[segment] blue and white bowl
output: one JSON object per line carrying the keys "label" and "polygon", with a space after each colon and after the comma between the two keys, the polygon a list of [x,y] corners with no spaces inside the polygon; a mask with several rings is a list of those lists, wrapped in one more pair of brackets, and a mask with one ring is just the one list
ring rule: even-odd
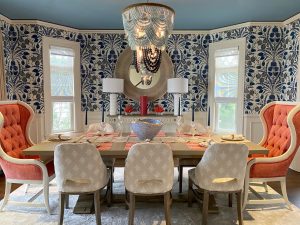
{"label": "blue and white bowl", "polygon": [[163,124],[160,120],[154,119],[141,119],[131,123],[131,128],[140,140],[152,140],[158,133],[161,129],[163,125]]}

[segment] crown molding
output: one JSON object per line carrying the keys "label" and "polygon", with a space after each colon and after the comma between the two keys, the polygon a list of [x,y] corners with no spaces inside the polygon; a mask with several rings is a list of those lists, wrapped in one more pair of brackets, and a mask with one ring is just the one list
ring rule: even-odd
{"label": "crown molding", "polygon": [[[281,22],[247,22],[229,26],[224,27],[210,30],[174,30],[173,29],[172,34],[201,34],[211,34],[223,32],[241,28],[245,27],[256,26],[284,26],[289,24],[295,21],[300,19],[300,13],[297,14]],[[91,34],[93,33],[98,34],[96,33],[105,34],[124,34],[124,30],[90,30],[78,29],[70,27],[52,23],[38,20],[12,20],[0,14],[0,20],[2,20],[10,24],[38,25],[43,26],[51,28],[61,29],[67,31],[77,33],[87,33]]]}
{"label": "crown molding", "polygon": [[0,20],[2,20],[8,23],[11,23],[11,20],[1,14],[0,15]]}
{"label": "crown molding", "polygon": [[79,30],[80,34],[81,33],[98,34],[96,33],[100,34],[125,34],[125,31],[123,30]]}
{"label": "crown molding", "polygon": [[297,20],[300,20],[300,13],[297,14],[289,18],[282,23],[285,25],[287,25]]}

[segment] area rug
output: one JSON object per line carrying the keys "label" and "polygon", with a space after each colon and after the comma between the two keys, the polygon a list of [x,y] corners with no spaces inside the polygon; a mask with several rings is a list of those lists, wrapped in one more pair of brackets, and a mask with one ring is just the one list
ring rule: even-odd
{"label": "area rug", "polygon": [[[45,209],[41,208],[31,208],[25,207],[7,206],[4,211],[0,213],[0,225],[46,225],[57,224],[58,220],[58,195],[55,180],[51,183],[50,190],[50,204],[53,215],[48,215]],[[248,206],[244,212],[244,225],[300,225],[300,211],[296,206],[292,205],[293,211],[290,211],[283,203],[271,206]],[[139,202],[136,204],[135,225],[165,225],[163,207],[163,203],[159,201],[152,201],[150,202]],[[174,201],[172,207],[172,225],[197,225],[201,224],[201,205],[195,202],[190,209],[185,201]],[[215,225],[225,225],[238,224],[235,203],[232,208],[227,207],[228,201],[227,196],[222,194],[215,195],[219,210],[219,214],[209,214],[208,220],[208,224]],[[105,204],[101,205],[101,217],[103,225],[124,225],[128,223],[128,213],[123,203],[117,203],[108,208]],[[64,224],[76,225],[95,224],[95,218],[94,214],[73,214],[73,209],[65,209]],[[41,187],[31,187],[24,197],[25,188],[24,184],[10,195],[13,200],[26,200],[39,191]],[[123,169],[116,169],[115,173],[114,192],[119,194],[124,193],[123,178]],[[185,199],[187,194],[187,174],[185,169],[184,178],[184,194],[178,194],[178,184],[177,179],[174,179],[173,197],[179,199]],[[263,186],[254,186],[255,190],[262,193],[262,197],[275,198],[279,197],[279,194],[269,187],[269,194],[265,195]],[[78,196],[70,196],[70,207],[74,206],[77,200]],[[35,201],[43,202],[43,196],[39,196]],[[254,195],[249,198],[255,198]]]}

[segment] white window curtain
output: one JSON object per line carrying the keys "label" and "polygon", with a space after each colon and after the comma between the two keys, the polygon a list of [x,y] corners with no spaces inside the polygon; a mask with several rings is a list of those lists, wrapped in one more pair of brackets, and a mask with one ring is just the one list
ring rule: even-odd
{"label": "white window curtain", "polygon": [[4,53],[3,46],[4,46],[2,34],[0,31],[0,100],[7,100],[6,87],[6,82],[4,68]]}

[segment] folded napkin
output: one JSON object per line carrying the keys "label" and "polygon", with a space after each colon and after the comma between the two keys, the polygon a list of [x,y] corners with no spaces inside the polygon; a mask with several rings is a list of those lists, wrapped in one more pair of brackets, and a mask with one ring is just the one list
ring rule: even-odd
{"label": "folded napkin", "polygon": [[244,136],[241,134],[230,134],[228,135],[223,135],[221,138],[225,140],[244,140]]}

